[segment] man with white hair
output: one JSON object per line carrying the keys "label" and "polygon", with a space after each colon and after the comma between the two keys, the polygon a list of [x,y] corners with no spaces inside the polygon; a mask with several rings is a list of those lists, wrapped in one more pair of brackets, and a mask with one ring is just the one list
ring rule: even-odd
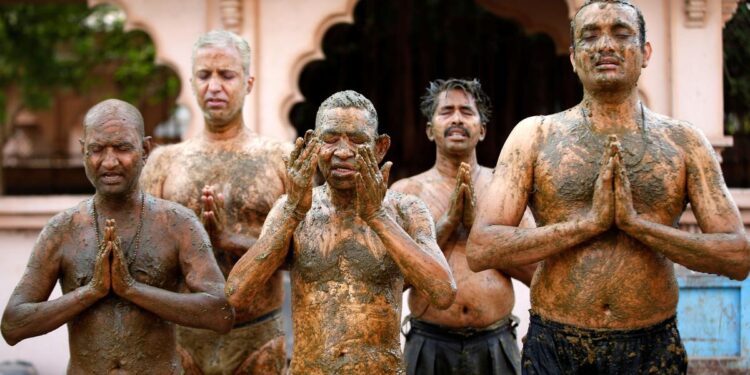
{"label": "man with white hair", "polygon": [[[198,214],[210,236],[217,262],[226,277],[235,263],[256,240],[266,217],[276,199],[286,192],[285,168],[282,156],[291,152],[291,146],[259,136],[244,126],[242,109],[245,97],[252,90],[254,79],[250,74],[250,49],[246,41],[230,31],[212,31],[201,36],[194,45],[191,82],[194,94],[203,113],[205,128],[196,137],[178,144],[157,148],[147,163],[141,181],[145,190],[156,196],[180,203]],[[188,373],[221,374],[249,373],[268,374],[281,373],[286,363],[285,344],[280,312],[283,295],[281,272],[276,272],[265,284],[252,303],[236,311],[236,323],[230,334],[220,335],[209,331],[184,328],[178,331],[178,342],[181,346],[185,367]]]}

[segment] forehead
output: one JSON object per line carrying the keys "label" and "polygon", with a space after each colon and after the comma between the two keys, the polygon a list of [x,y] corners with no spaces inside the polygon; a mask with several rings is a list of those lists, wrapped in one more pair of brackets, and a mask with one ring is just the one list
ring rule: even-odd
{"label": "forehead", "polygon": [[205,69],[213,70],[214,69],[230,69],[241,70],[242,66],[241,58],[238,50],[231,46],[206,46],[196,50],[193,65],[193,70],[195,71]]}
{"label": "forehead", "polygon": [[130,124],[124,120],[119,118],[110,118],[101,123],[90,125],[85,128],[85,139],[87,143],[92,142],[116,142],[126,141],[134,143],[140,140],[140,137],[136,125]]}
{"label": "forehead", "polygon": [[321,115],[321,118],[316,130],[318,134],[326,132],[343,133],[366,132],[374,136],[375,131],[373,127],[368,124],[368,113],[364,109],[354,108],[333,108],[324,110]]}
{"label": "forehead", "polygon": [[455,88],[453,89],[445,90],[438,95],[438,108],[442,107],[451,106],[469,106],[476,110],[476,104],[474,99],[472,95],[459,88]]}
{"label": "forehead", "polygon": [[623,25],[629,25],[634,29],[638,29],[638,18],[636,10],[632,6],[614,3],[595,3],[585,7],[577,14],[575,23],[579,31],[585,27],[601,27],[610,26],[618,24]]}

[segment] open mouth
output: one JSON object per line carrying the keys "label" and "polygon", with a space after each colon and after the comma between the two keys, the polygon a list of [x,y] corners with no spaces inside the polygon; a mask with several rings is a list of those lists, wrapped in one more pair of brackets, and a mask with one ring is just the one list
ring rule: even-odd
{"label": "open mouth", "polygon": [[340,165],[333,165],[331,170],[332,174],[333,174],[340,177],[353,175],[357,172],[355,168],[352,166],[348,165],[344,165],[338,164]]}

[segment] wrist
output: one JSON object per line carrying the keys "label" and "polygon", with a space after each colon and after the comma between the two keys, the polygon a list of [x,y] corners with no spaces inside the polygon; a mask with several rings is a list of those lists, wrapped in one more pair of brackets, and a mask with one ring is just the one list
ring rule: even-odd
{"label": "wrist", "polygon": [[301,212],[295,207],[287,204],[284,208],[284,212],[287,217],[297,222],[299,222],[303,221],[306,215],[306,212]]}
{"label": "wrist", "polygon": [[384,209],[381,206],[379,209],[370,214],[363,218],[363,219],[368,225],[374,222],[385,219],[387,218],[387,214]]}

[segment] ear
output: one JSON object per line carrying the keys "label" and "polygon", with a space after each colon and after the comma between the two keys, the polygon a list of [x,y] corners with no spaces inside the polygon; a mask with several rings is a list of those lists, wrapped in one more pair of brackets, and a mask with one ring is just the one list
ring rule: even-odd
{"label": "ear", "polygon": [[252,90],[254,85],[255,77],[253,76],[249,76],[247,80],[247,83],[246,94],[249,94]]}
{"label": "ear", "polygon": [[314,131],[315,130],[309,129],[305,132],[303,139],[304,137],[304,143],[307,144],[308,144],[315,134]]}
{"label": "ear", "polygon": [[81,154],[84,155],[85,155],[85,148],[84,150],[85,143],[83,139],[81,138],[78,139],[81,149]]}
{"label": "ear", "polygon": [[189,79],[190,84],[192,93],[193,93],[194,97],[197,97],[197,89],[194,83],[194,80],[192,74],[191,77]]}
{"label": "ear", "polygon": [[434,142],[435,137],[434,134],[434,130],[431,122],[427,122],[426,127],[426,134],[428,139],[432,142]]}
{"label": "ear", "polygon": [[151,136],[147,136],[143,138],[143,148],[144,152],[143,159],[147,159],[151,152],[153,148],[153,143],[152,138]]}
{"label": "ear", "polygon": [[575,54],[575,50],[572,46],[570,47],[569,48],[569,60],[570,62],[574,73],[576,73]]}
{"label": "ear", "polygon": [[646,42],[643,49],[643,61],[641,67],[645,69],[648,65],[652,52],[652,48],[650,42]]}
{"label": "ear", "polygon": [[378,163],[382,162],[390,146],[391,142],[390,137],[386,134],[379,135],[375,141],[375,145],[374,149],[377,159]]}
{"label": "ear", "polygon": [[486,123],[482,123],[480,128],[479,141],[483,141],[486,135]]}

